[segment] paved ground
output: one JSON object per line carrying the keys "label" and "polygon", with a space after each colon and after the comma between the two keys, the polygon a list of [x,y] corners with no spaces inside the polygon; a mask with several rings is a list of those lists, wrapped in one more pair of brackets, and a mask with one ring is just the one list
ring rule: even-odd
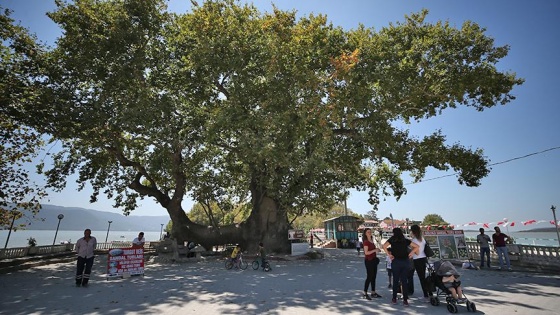
{"label": "paved ground", "polygon": [[[269,314],[276,315],[299,314],[449,314],[444,303],[438,307],[420,301],[418,293],[411,298],[411,306],[406,308],[401,304],[391,305],[385,269],[381,269],[378,274],[378,292],[384,297],[370,301],[361,299],[361,290],[365,273],[363,257],[357,257],[354,250],[325,249],[325,259],[313,261],[272,261],[272,272],[254,271],[249,267],[246,271],[225,270],[223,260],[211,259],[202,261],[177,264],[146,264],[146,276],[106,281],[104,274],[106,270],[106,259],[100,257],[95,263],[89,288],[78,288],[73,285],[74,263],[58,263],[0,275],[0,314],[198,314],[203,315],[226,314]],[[462,279],[465,291],[470,300],[476,303],[477,314],[558,314],[560,307],[560,275],[549,276],[516,271],[504,272],[493,270],[462,270]],[[470,314],[464,306],[459,306],[459,313]],[[419,285],[415,276],[417,290]]]}

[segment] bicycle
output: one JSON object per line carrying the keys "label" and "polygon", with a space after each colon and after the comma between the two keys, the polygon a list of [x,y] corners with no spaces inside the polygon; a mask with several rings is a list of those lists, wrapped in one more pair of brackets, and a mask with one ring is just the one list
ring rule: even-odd
{"label": "bicycle", "polygon": [[248,266],[248,264],[243,258],[241,253],[237,258],[228,258],[225,263],[225,268],[228,270],[232,269],[236,262],[234,259],[237,260],[237,264],[238,268],[242,270],[246,270]]}
{"label": "bicycle", "polygon": [[[262,267],[265,272],[269,272],[271,269],[270,263],[269,262],[265,260]],[[260,264],[259,260],[261,259],[256,259],[252,262],[252,266],[253,270],[255,270],[259,269]]]}

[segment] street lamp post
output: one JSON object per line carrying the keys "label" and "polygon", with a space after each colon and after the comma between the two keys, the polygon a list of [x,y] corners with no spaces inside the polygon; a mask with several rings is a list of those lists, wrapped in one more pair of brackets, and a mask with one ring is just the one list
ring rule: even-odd
{"label": "street lamp post", "polygon": [[108,239],[109,232],[110,228],[110,226],[113,221],[108,221],[108,227],[106,237],[105,243],[107,243]]}
{"label": "street lamp post", "polygon": [[160,234],[160,240],[162,240],[162,233],[164,224],[159,224],[161,225]]}
{"label": "street lamp post", "polygon": [[55,234],[53,241],[53,246],[55,245],[56,239],[60,224],[61,220],[65,217],[64,216],[63,214],[59,214],[57,217],[59,221],[58,222],[57,228]]}
{"label": "street lamp post", "polygon": [[551,209],[553,214],[554,224],[556,229],[557,237],[559,244],[560,247],[560,234],[558,229],[558,225],[555,212],[556,208],[553,204],[551,207]]}
{"label": "street lamp post", "polygon": [[15,211],[14,211],[12,220],[7,237],[4,249],[4,251],[7,247],[8,243],[13,227],[16,217],[18,213]]}

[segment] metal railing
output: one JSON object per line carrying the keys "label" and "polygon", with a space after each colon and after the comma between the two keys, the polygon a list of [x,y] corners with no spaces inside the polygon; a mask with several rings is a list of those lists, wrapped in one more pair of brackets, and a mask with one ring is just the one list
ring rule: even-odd
{"label": "metal railing", "polygon": [[[560,247],[554,246],[525,245],[519,244],[507,244],[509,256],[512,265],[536,269],[547,269],[560,270]],[[467,241],[467,247],[469,258],[478,261],[480,260],[480,247],[478,243]],[[490,245],[491,253],[491,259],[497,262],[498,258],[492,245]]]}
{"label": "metal railing", "polygon": [[[5,259],[11,259],[29,256],[38,256],[56,254],[67,252],[71,252],[75,250],[75,244],[68,244],[39,246],[27,247],[14,247],[12,248],[0,249],[0,260]],[[96,252],[103,252],[115,248],[127,248],[132,247],[132,242],[103,242],[101,243],[97,243]],[[146,242],[143,248],[147,251],[154,250],[154,246],[151,246],[160,242]]]}

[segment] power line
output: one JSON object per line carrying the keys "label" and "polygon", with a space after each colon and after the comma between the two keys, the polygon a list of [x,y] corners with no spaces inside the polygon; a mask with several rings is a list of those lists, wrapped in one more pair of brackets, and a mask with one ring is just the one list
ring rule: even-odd
{"label": "power line", "polygon": [[[558,149],[560,149],[560,146],[556,146],[558,147],[554,147],[540,151],[532,153],[518,157],[513,158],[499,162],[493,163],[488,165],[491,166],[498,165],[508,163],[517,160],[526,158],[534,155],[538,155],[546,152]],[[419,182],[411,182],[404,184],[407,185],[416,184],[424,182],[448,177],[457,175],[460,173],[456,172],[458,173],[449,174],[431,178],[422,180]]]}
{"label": "power line", "polygon": [[488,165],[491,166],[507,163],[516,160],[526,158],[530,156],[541,154],[546,152],[558,149],[560,149],[560,146],[551,148],[541,151],[532,153],[522,156],[514,158],[499,162]]}

